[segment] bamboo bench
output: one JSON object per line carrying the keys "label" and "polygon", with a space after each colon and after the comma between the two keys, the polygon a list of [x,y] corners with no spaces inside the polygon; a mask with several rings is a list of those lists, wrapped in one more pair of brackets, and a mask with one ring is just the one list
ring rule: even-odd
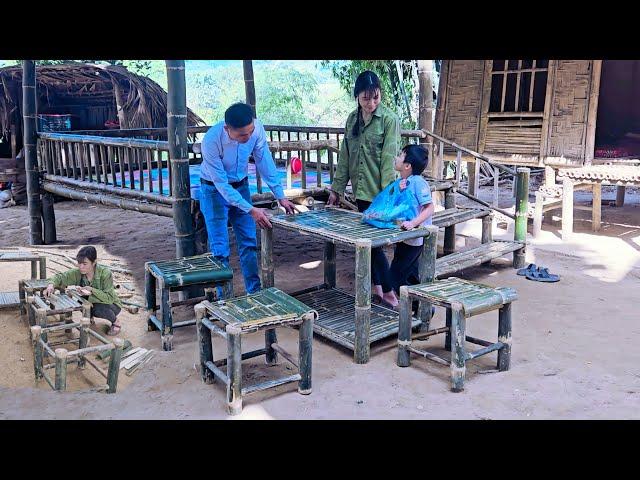
{"label": "bamboo bench", "polygon": [[[109,393],[116,393],[118,376],[124,341],[115,337],[111,342],[92,330],[91,331],[89,318],[84,318],[79,322],[42,328],[39,324],[31,327],[31,338],[34,350],[34,370],[36,382],[43,377],[50,387],[57,391],[66,391],[67,365],[75,363],[79,369],[84,369],[87,363],[93,367],[106,380],[106,384],[100,385],[90,390],[105,391]],[[79,338],[74,340],[69,338],[57,344],[77,344],[78,348],[70,351],[65,348],[52,348],[56,343],[48,341],[48,334],[76,328],[79,332]],[[110,352],[109,366],[106,372],[98,364],[93,362],[87,355],[92,354],[106,352]],[[91,336],[98,340],[103,345],[89,346],[89,340]],[[47,370],[54,368],[54,379],[47,374]],[[45,363],[47,357],[54,358],[54,363]]]}
{"label": "bamboo bench", "polygon": [[[464,389],[466,362],[498,350],[497,367],[500,372],[510,369],[511,343],[511,303],[517,299],[517,292],[511,288],[497,288],[452,277],[444,280],[437,280],[432,283],[412,286],[400,286],[400,308],[398,342],[397,365],[401,367],[408,367],[410,363],[410,353],[417,354],[443,365],[450,365],[451,373],[451,391],[458,392]],[[419,300],[429,311],[432,303],[446,308],[446,327],[428,330],[411,336],[411,300]],[[466,319],[476,315],[499,309],[498,322],[498,341],[494,343],[466,335]],[[423,339],[446,332],[445,349],[451,352],[451,359],[446,359],[429,352],[412,347],[412,340]],[[466,352],[465,341],[485,347],[472,352]]]}
{"label": "bamboo bench", "polygon": [[[172,350],[173,329],[196,324],[195,319],[174,323],[172,317],[172,308],[181,305],[193,305],[205,300],[213,300],[214,292],[218,287],[222,290],[222,294],[216,296],[230,299],[233,295],[233,271],[214,258],[211,253],[167,261],[145,263],[145,286],[146,308],[150,314],[148,320],[148,331],[159,330],[161,334],[161,341],[163,350],[168,351]],[[177,291],[190,290],[198,287],[205,288],[205,295],[178,301],[170,301],[170,292]],[[156,295],[156,283],[161,291],[161,303],[157,306]],[[160,320],[154,313],[160,309]]]}
{"label": "bamboo bench", "polygon": [[[38,272],[41,279],[46,279],[46,257],[28,252],[14,251],[0,251],[0,262],[14,262],[27,261],[31,263],[31,279],[38,279]],[[13,308],[19,306],[22,310],[24,307],[20,290],[17,292],[0,292],[0,308]]]}
{"label": "bamboo bench", "polygon": [[[272,287],[246,296],[216,302],[204,301],[195,307],[198,337],[201,379],[206,383],[212,383],[216,377],[226,384],[228,413],[234,416],[242,411],[242,397],[248,394],[292,382],[298,382],[298,393],[306,395],[311,393],[313,323],[318,317],[318,313],[306,305],[276,288]],[[276,364],[278,353],[299,370],[297,374],[245,387],[242,386],[241,360],[265,355],[267,365]],[[278,344],[275,328],[288,326],[301,325],[299,329],[299,353],[297,361]],[[265,348],[245,353],[241,353],[241,336],[265,330]],[[226,340],[227,344],[227,357],[214,362],[212,340],[212,333]],[[226,375],[220,368],[226,365]]]}

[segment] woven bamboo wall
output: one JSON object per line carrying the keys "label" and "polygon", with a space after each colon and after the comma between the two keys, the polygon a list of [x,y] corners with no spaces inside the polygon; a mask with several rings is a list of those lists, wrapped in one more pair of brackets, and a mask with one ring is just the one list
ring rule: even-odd
{"label": "woven bamboo wall", "polygon": [[478,126],[481,112],[482,90],[485,60],[450,60],[447,83],[446,102],[446,109],[442,131],[442,136],[465,147],[476,150],[478,146]]}
{"label": "woven bamboo wall", "polygon": [[586,130],[589,106],[589,98],[592,79],[593,60],[557,60],[556,65],[551,112],[549,118],[549,133],[547,147],[547,156],[556,157],[564,156],[573,159],[585,159]]}

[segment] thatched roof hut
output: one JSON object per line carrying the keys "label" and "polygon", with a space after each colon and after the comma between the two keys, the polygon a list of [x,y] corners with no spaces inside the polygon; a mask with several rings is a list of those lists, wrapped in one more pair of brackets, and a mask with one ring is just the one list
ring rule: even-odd
{"label": "thatched roof hut", "polygon": [[435,131],[439,134],[459,144],[484,154],[493,160],[510,164],[541,166],[581,165],[602,158],[638,158],[640,149],[640,61],[602,60],[586,60],[445,60],[441,72],[441,85]]}
{"label": "thatched roof hut", "polygon": [[[59,65],[39,66],[36,71],[37,87],[37,110],[39,115],[71,115],[71,130],[104,130],[108,121],[115,125],[118,120],[121,128],[162,128],[167,126],[167,93],[155,82],[145,77],[133,73],[121,66],[73,63]],[[0,137],[4,137],[5,145],[15,142],[14,148],[19,151],[22,143],[22,68],[18,66],[0,68]],[[204,121],[197,115],[188,109],[188,125],[204,125]]]}

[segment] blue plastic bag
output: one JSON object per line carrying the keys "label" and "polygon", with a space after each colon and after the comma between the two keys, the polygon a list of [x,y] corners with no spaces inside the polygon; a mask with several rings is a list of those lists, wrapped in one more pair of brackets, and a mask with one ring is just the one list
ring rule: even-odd
{"label": "blue plastic bag", "polygon": [[400,186],[401,179],[399,179],[389,185],[374,198],[370,206],[363,213],[362,222],[380,228],[384,228],[391,229],[396,228],[404,221],[411,220],[417,216],[419,212],[419,206],[417,200],[410,192],[407,188],[401,191]]}

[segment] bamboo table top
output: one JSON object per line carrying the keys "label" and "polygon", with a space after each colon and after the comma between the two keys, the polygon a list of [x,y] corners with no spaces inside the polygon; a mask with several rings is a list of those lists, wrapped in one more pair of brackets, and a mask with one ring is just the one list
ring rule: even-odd
{"label": "bamboo table top", "polygon": [[244,332],[257,330],[271,326],[295,323],[303,320],[303,317],[311,315],[315,320],[319,314],[308,306],[278,289],[272,287],[252,294],[227,300],[222,300],[215,302],[206,301],[202,302],[208,312],[217,319],[228,325],[238,326]]}
{"label": "bamboo table top", "polygon": [[492,310],[517,299],[517,293],[514,289],[507,287],[496,288],[491,286],[465,280],[454,277],[443,280],[438,280],[432,283],[412,286],[407,287],[408,293],[413,296],[425,299],[434,304],[447,307],[452,306],[462,309],[464,315],[469,316]]}
{"label": "bamboo table top", "polygon": [[48,287],[49,281],[46,279],[27,279],[23,281],[23,288],[28,291],[32,292],[36,290],[42,290]]}
{"label": "bamboo table top", "polygon": [[329,207],[321,210],[315,210],[293,215],[277,215],[270,218],[272,224],[291,230],[307,233],[328,241],[350,245],[355,245],[364,242],[370,242],[372,247],[377,247],[400,242],[404,240],[429,236],[430,232],[425,228],[418,228],[408,231],[402,230],[398,227],[393,229],[386,229],[378,228],[361,222],[362,214],[357,212],[336,208]]}
{"label": "bamboo table top", "polygon": [[35,296],[34,299],[34,303],[40,308],[46,309],[48,315],[52,315],[59,311],[66,310],[81,311],[84,307],[83,303],[76,299],[68,295],[62,293],[60,294],[53,294],[46,298]]}
{"label": "bamboo table top", "polygon": [[0,251],[0,261],[12,262],[13,261],[36,261],[40,260],[41,256],[39,255],[28,252],[16,251]]}
{"label": "bamboo table top", "polygon": [[233,271],[217,260],[214,257],[210,252],[206,254],[174,260],[155,262],[147,262],[146,267],[154,276],[164,279],[165,286],[171,287],[176,286],[190,285],[198,283],[219,282],[232,280],[233,276]]}

